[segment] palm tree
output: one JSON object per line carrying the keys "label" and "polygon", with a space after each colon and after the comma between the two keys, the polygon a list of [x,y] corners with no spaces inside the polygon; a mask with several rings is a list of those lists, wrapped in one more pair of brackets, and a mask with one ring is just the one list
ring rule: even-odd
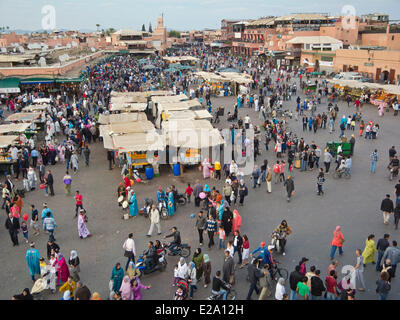
{"label": "palm tree", "polygon": [[98,32],[99,30],[100,24],[96,24],[97,30]]}

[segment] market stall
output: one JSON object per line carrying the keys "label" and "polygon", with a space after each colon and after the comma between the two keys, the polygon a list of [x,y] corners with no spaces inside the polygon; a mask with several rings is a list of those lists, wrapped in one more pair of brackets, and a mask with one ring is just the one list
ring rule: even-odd
{"label": "market stall", "polygon": [[145,113],[141,112],[136,112],[134,113],[129,113],[109,114],[101,114],[100,113],[98,122],[101,124],[109,124],[123,122],[147,121],[147,117]]}
{"label": "market stall", "polygon": [[0,172],[2,172],[5,174],[12,174],[13,176],[14,172],[13,167],[15,163],[12,159],[9,153],[9,147],[18,143],[19,137],[20,136],[12,135],[0,135]]}
{"label": "market stall", "polygon": [[206,120],[185,120],[187,121],[170,120],[162,124],[162,131],[165,138],[166,144],[170,147],[178,148],[178,156],[173,156],[169,160],[170,163],[195,164],[200,162],[201,149],[208,149],[211,147],[215,147],[225,143],[218,129],[213,128],[210,122]]}

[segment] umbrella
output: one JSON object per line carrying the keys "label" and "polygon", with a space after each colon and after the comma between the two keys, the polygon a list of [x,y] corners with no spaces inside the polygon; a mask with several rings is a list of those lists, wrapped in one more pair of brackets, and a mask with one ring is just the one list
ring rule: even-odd
{"label": "umbrella", "polygon": [[147,65],[146,65],[141,68],[144,70],[149,70],[157,68],[153,65],[149,65],[151,64]]}
{"label": "umbrella", "polygon": [[174,68],[168,68],[163,71],[170,73],[168,72],[176,72],[180,71]]}
{"label": "umbrella", "polygon": [[242,72],[238,69],[234,68],[222,68],[218,69],[218,72],[233,72],[240,73]]}

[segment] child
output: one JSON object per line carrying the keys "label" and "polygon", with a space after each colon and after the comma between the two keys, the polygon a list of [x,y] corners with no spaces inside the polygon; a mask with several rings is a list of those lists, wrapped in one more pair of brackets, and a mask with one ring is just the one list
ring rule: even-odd
{"label": "child", "polygon": [[178,270],[178,265],[176,264],[174,268],[174,277],[172,286],[176,286],[180,279]]}
{"label": "child", "polygon": [[354,116],[351,122],[351,130],[354,131],[355,130],[356,122]]}
{"label": "child", "polygon": [[215,177],[215,171],[214,167],[210,167],[209,171],[210,169],[210,179],[214,179]]}
{"label": "child", "polygon": [[189,183],[188,186],[185,191],[186,197],[188,201],[189,204],[191,202],[190,199],[193,192],[193,188],[192,188]]}
{"label": "child", "polygon": [[27,244],[29,242],[28,239],[28,227],[25,221],[24,220],[21,224],[21,229],[23,233],[23,235]]}
{"label": "child", "polygon": [[221,249],[221,248],[225,249],[225,232],[222,226],[219,226],[219,249]]}

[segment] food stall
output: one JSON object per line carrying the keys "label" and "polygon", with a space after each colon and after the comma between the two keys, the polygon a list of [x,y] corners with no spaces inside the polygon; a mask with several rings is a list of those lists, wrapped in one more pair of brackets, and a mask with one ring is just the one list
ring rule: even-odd
{"label": "food stall", "polygon": [[13,135],[1,135],[0,138],[0,171],[9,174],[14,174],[14,170],[13,169],[15,162],[11,157],[9,151],[9,146],[17,144],[18,140],[19,140],[19,136]]}
{"label": "food stall", "polygon": [[215,147],[225,143],[218,129],[213,128],[210,122],[206,120],[191,120],[183,121],[171,120],[162,123],[162,131],[167,145],[178,149],[177,154],[169,158],[170,164],[179,163],[183,165],[193,165],[201,162],[201,149],[208,149],[211,147]]}

